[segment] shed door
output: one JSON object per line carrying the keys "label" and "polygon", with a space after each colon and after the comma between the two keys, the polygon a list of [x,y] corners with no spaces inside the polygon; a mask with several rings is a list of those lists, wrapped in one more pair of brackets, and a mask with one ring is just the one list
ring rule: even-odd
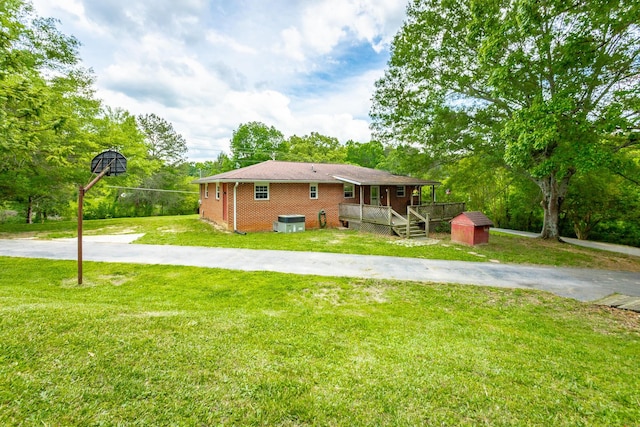
{"label": "shed door", "polygon": [[371,186],[370,189],[370,204],[374,206],[379,206],[380,204],[380,187],[378,186]]}

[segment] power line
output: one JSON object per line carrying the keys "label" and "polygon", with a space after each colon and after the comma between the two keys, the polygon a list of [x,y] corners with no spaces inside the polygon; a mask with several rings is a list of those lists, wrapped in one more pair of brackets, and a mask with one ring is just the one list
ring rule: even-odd
{"label": "power line", "polygon": [[148,191],[165,192],[180,193],[195,194],[199,194],[199,192],[190,191],[174,190],[155,189],[149,188],[132,187],[114,186],[106,186],[109,188],[123,189],[132,190]]}

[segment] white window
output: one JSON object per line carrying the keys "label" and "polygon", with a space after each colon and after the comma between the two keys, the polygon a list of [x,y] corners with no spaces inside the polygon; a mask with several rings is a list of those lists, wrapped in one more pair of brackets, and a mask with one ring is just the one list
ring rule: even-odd
{"label": "white window", "polygon": [[310,184],[309,190],[310,198],[311,199],[318,199],[318,184]]}
{"label": "white window", "polygon": [[267,183],[257,183],[255,184],[254,185],[254,196],[255,200],[269,200],[269,184]]}
{"label": "white window", "polygon": [[404,197],[406,196],[405,187],[406,186],[397,186],[396,195],[398,197]]}
{"label": "white window", "polygon": [[354,185],[352,184],[344,184],[344,198],[354,198]]}
{"label": "white window", "polygon": [[207,183],[205,184],[204,185],[204,198],[208,198],[208,194],[209,188],[208,190],[209,184]]}
{"label": "white window", "polygon": [[216,199],[219,200],[220,198],[220,183],[216,183]]}

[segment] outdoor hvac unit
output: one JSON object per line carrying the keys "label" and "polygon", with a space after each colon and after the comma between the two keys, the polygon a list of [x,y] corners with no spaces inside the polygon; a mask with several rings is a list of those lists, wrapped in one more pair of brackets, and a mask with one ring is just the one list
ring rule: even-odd
{"label": "outdoor hvac unit", "polygon": [[305,215],[278,215],[278,221],[274,222],[273,227],[274,231],[285,233],[300,232],[305,231]]}

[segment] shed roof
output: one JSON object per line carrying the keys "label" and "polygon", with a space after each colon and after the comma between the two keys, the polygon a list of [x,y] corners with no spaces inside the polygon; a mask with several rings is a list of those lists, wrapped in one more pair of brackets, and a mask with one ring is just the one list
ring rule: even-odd
{"label": "shed roof", "polygon": [[454,218],[449,222],[454,223],[464,223],[471,224],[475,226],[494,226],[493,222],[481,212],[477,211],[472,211],[468,212],[464,212]]}
{"label": "shed roof", "polygon": [[289,162],[270,160],[258,164],[195,180],[194,183],[231,182],[264,182],[319,183],[350,183],[358,185],[440,185],[440,182],[421,179],[405,176],[395,175],[385,171],[352,165],[340,164]]}

